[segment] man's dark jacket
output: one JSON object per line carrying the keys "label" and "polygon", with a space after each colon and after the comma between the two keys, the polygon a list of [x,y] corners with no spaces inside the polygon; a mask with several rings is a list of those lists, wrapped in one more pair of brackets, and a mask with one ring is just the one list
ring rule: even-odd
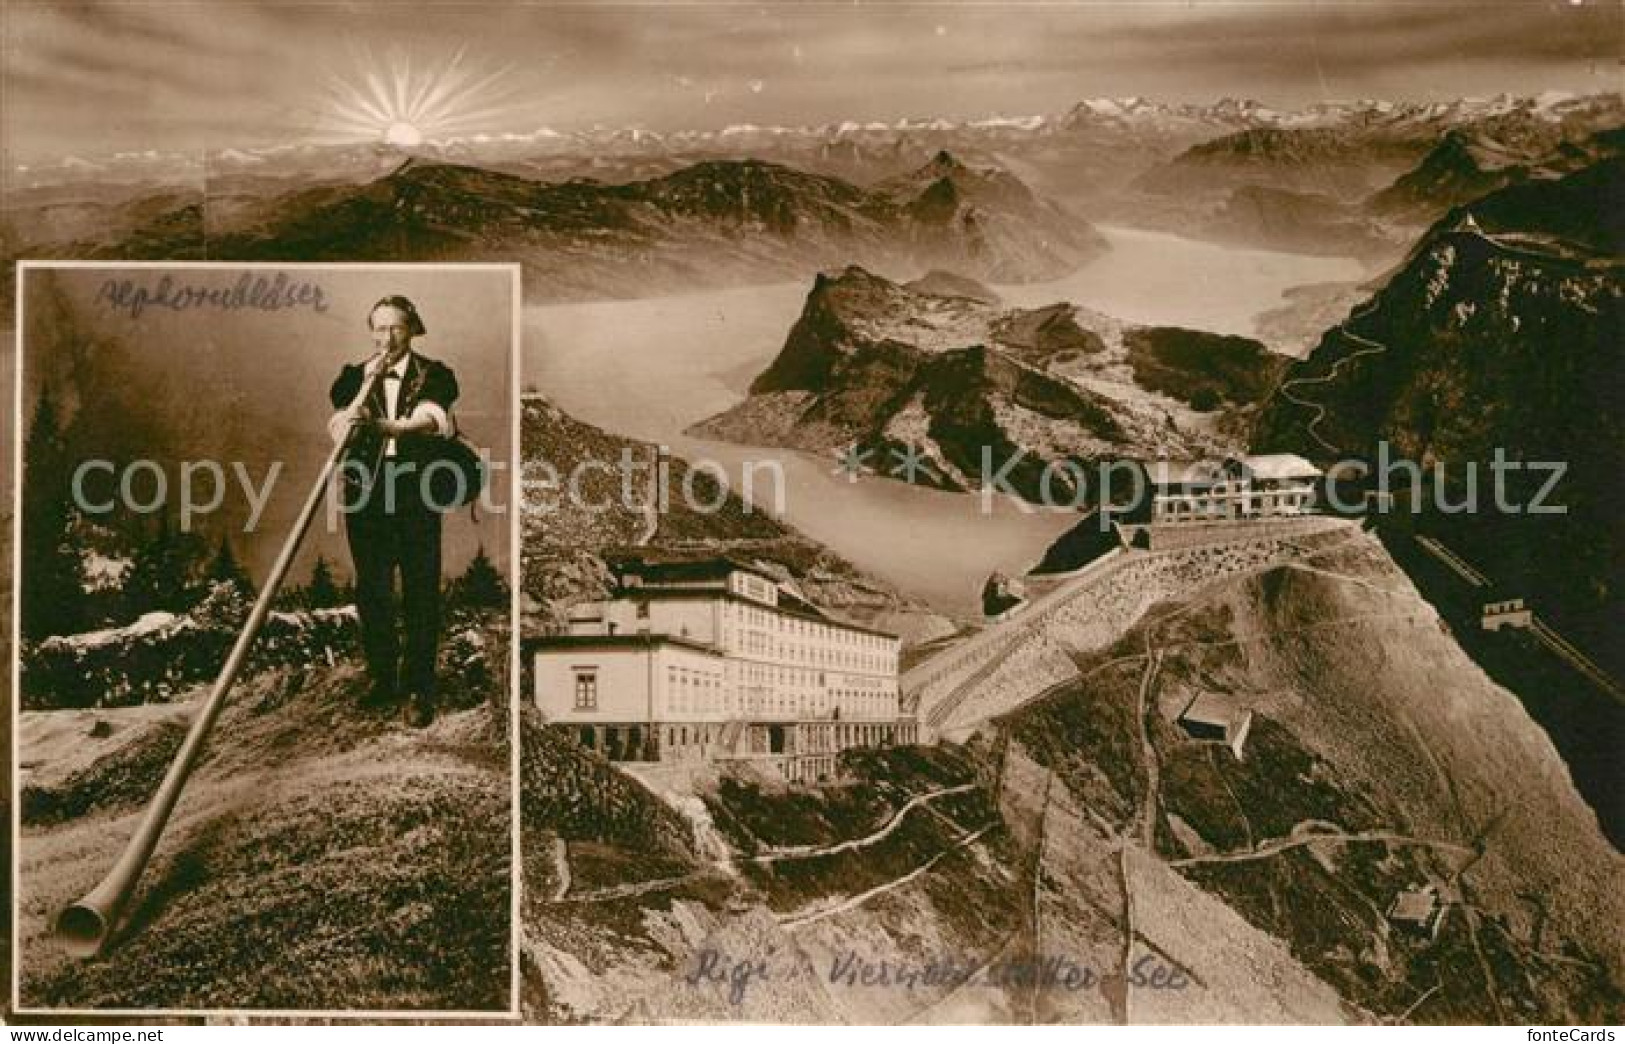
{"label": "man's dark jacket", "polygon": [[[413,352],[409,358],[397,404],[395,419],[406,419],[420,403],[426,401],[435,403],[449,416],[459,393],[457,380],[452,370],[440,361]],[[348,482],[360,481],[369,488],[388,439],[373,426],[364,426],[352,439],[346,454],[343,474]],[[336,411],[347,408],[359,393],[365,376],[363,365],[352,363],[344,366],[331,388],[330,397]],[[434,458],[433,435],[414,434],[397,437],[397,461],[414,463],[420,471]],[[384,382],[383,377],[375,383],[366,404],[364,415],[378,418],[386,415]]]}

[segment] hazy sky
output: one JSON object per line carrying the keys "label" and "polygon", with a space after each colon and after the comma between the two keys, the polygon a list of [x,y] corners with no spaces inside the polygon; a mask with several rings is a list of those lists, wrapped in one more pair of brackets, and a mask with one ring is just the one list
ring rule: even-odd
{"label": "hazy sky", "polygon": [[[61,155],[373,138],[418,95],[439,109],[438,133],[494,133],[634,124],[657,130],[937,115],[968,117],[1057,111],[1091,95],[1141,95],[1174,102],[1248,96],[1282,106],[1346,97],[1434,98],[1501,92],[1620,90],[1622,17],[1620,0],[1530,0],[1443,4],[1368,0],[1217,2],[901,4],[876,3],[718,4],[269,3],[234,0],[43,5],[13,0],[5,8],[4,130],[12,163]],[[412,75],[397,98],[390,73],[405,69]]]}

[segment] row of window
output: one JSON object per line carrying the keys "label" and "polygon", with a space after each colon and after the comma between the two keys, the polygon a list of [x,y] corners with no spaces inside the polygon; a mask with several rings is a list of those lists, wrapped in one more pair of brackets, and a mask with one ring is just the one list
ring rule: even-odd
{"label": "row of window", "polygon": [[[819,716],[837,710],[854,717],[885,717],[894,714],[898,696],[894,685],[866,685],[866,681],[812,668],[732,661],[725,663],[726,677],[717,672],[673,665],[666,666],[666,697],[670,711],[733,714],[757,712]],[[598,710],[598,669],[578,666],[574,673],[574,705],[578,712]]]}
{"label": "row of window", "polygon": [[786,635],[810,638],[820,641],[885,652],[894,640],[884,636],[868,634],[843,627],[799,618],[769,609],[756,608],[727,601],[724,605],[724,617],[750,626],[770,630]]}
{"label": "row of window", "polygon": [[1192,516],[1197,517],[1227,517],[1240,512],[1270,512],[1283,509],[1303,509],[1312,497],[1309,493],[1288,492],[1277,494],[1251,494],[1246,496],[1159,498],[1156,504],[1159,513],[1166,517]]}
{"label": "row of window", "polygon": [[[725,685],[721,678],[703,672],[669,666],[667,676],[670,707],[675,712],[769,713],[806,715],[822,715],[839,709],[849,716],[863,718],[888,717],[896,714],[896,695],[889,690],[827,689],[793,692],[781,687],[758,682],[741,691]],[[598,707],[598,671],[578,669],[574,674],[574,708],[579,711],[596,711]],[[752,672],[767,672],[765,668],[746,668]]]}
{"label": "row of window", "polygon": [[[828,686],[830,677],[829,672],[807,668],[745,662],[728,661],[726,668],[727,678],[731,681],[737,679],[743,682],[758,684],[771,683],[808,688]],[[837,671],[836,678],[841,677]]]}
{"label": "row of window", "polygon": [[668,668],[668,696],[673,710],[680,712],[707,712],[724,709],[722,678],[712,674],[673,666]]}
{"label": "row of window", "polygon": [[887,673],[895,671],[895,656],[889,652],[877,652],[815,644],[804,644],[779,640],[774,634],[748,629],[735,630],[724,624],[721,644],[725,650],[738,652],[744,655],[875,673]]}
{"label": "row of window", "polygon": [[842,689],[794,692],[768,687],[747,688],[742,695],[743,706],[736,711],[747,715],[766,714],[804,718],[825,716],[838,711],[842,717],[853,719],[875,719],[896,717],[897,701],[893,693]]}

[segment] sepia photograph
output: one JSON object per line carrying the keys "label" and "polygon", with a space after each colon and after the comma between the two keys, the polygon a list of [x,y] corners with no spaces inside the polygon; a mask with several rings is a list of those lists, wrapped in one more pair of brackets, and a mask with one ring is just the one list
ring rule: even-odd
{"label": "sepia photograph", "polygon": [[506,1013],[512,1006],[515,803],[513,723],[515,333],[517,269],[508,265],[306,266],[26,263],[19,267],[15,585],[15,1002],[18,1009]]}
{"label": "sepia photograph", "polygon": [[[16,1002],[27,1008],[504,1009],[526,1025],[979,1026],[1568,1026],[1588,1041],[1625,1018],[1625,210],[1625,10],[1616,0],[732,3],[238,3],[106,2],[12,5],[4,18],[0,232],[11,256],[31,258],[7,313],[18,340],[15,562]],[[505,514],[467,505],[467,457],[434,458],[404,520],[340,510],[457,432],[515,466]],[[105,905],[87,902],[129,845],[135,866]],[[510,752],[519,835],[506,844]]]}

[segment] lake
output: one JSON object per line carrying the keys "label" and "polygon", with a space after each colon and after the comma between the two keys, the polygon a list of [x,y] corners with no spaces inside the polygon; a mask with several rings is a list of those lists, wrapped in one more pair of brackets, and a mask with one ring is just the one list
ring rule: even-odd
{"label": "lake", "polygon": [[[782,449],[761,449],[690,438],[682,433],[692,423],[728,409],[745,397],[750,381],[776,356],[805,301],[810,281],[645,299],[538,306],[525,310],[525,382],[580,419],[621,435],[664,444],[693,462],[709,459],[737,481],[747,462],[775,461],[782,482],[758,471],[757,502],[769,506],[778,485],[787,521],[876,576],[954,616],[977,614],[980,587],[992,571],[1023,572],[1076,517],[1070,513],[1029,513],[996,497],[985,514],[981,497],[943,493],[867,476],[853,482],[837,470],[836,462]],[[1286,288],[1308,282],[1359,278],[1363,270],[1357,262],[1226,247],[1143,230],[1106,227],[1112,250],[1065,280],[997,290],[1013,305],[1032,306],[1066,299],[1135,322],[1178,325],[1250,335],[1254,316],[1281,305]]]}
{"label": "lake", "polygon": [[1112,247],[1107,254],[1061,280],[1016,286],[1000,285],[995,288],[1009,305],[1034,307],[1066,300],[1133,323],[1180,326],[1239,336],[1257,336],[1256,316],[1286,304],[1285,291],[1295,285],[1354,282],[1370,277],[1365,265],[1352,259],[1309,256],[1225,245],[1188,239],[1162,232],[1108,225],[1099,227]]}

